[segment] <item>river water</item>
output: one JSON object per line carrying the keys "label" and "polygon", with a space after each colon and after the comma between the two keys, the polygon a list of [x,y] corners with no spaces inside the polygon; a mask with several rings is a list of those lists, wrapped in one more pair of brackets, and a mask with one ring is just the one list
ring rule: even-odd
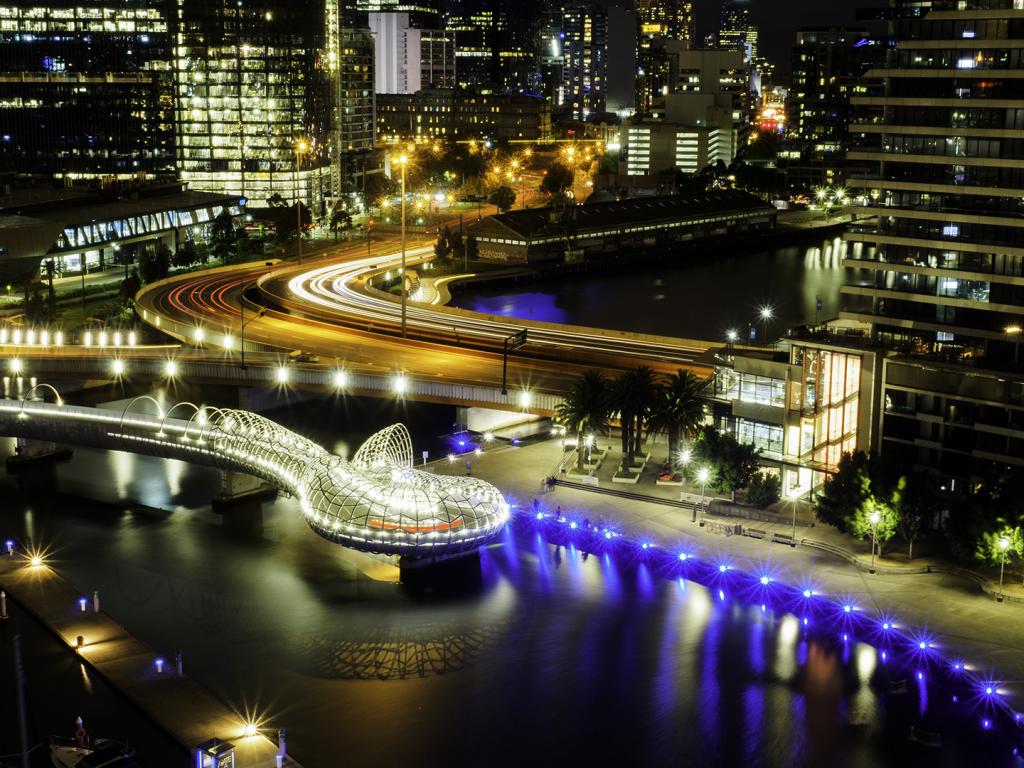
{"label": "river water", "polygon": [[[804,627],[796,613],[718,584],[661,569],[621,548],[596,551],[553,544],[546,533],[520,522],[474,563],[445,574],[401,586],[363,577],[343,551],[317,537],[303,524],[294,501],[283,497],[262,506],[262,527],[230,524],[207,505],[219,484],[218,472],[177,462],[79,449],[67,464],[0,481],[0,525],[7,536],[30,537],[53,550],[55,567],[85,593],[100,590],[106,611],[166,657],[181,649],[187,672],[243,713],[257,712],[269,727],[286,727],[290,751],[306,766],[575,764],[753,766],[1012,765],[1005,730],[981,731],[977,711],[928,679],[895,696],[892,680],[912,679],[913,669],[894,658],[884,663],[870,638],[841,640],[834,626]],[[333,448],[351,449],[394,414],[326,399],[270,414]],[[49,711],[35,696],[36,732],[63,727],[69,713],[128,712],[123,702],[78,702]],[[450,409],[418,406],[405,414],[417,436],[417,449],[451,423]],[[134,739],[159,767],[181,758],[149,732]],[[911,724],[943,731],[944,750],[927,750],[906,740]],[[65,669],[73,689],[77,666],[63,650],[41,666]],[[9,678],[0,673],[5,716],[11,713]],[[853,711],[868,721],[864,728],[847,725]]]}
{"label": "river water", "polygon": [[852,246],[835,237],[810,245],[788,246],[766,251],[753,250],[749,245],[733,249],[727,247],[713,254],[694,255],[682,250],[676,263],[669,257],[656,264],[643,264],[632,270],[624,260],[615,263],[614,270],[595,274],[572,274],[510,286],[469,287],[454,294],[452,305],[467,309],[512,317],[710,341],[723,340],[729,328],[747,336],[752,324],[760,338],[764,330],[758,314],[761,307],[772,306],[774,317],[767,331],[780,336],[789,327],[822,321],[838,316],[840,287],[858,273],[840,266],[848,247],[859,253],[860,243]]}

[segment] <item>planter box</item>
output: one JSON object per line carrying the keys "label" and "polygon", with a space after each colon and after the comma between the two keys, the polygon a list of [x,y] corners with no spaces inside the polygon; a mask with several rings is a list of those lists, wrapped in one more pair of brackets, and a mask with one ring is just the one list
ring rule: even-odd
{"label": "planter box", "polygon": [[665,480],[657,479],[656,484],[660,486],[666,486],[683,487],[683,480]]}
{"label": "planter box", "polygon": [[616,473],[612,479],[614,483],[636,484],[639,482],[640,474],[631,474],[626,476]]}
{"label": "planter box", "polygon": [[599,478],[595,475],[582,475],[575,478],[582,484],[596,487],[599,486]]}

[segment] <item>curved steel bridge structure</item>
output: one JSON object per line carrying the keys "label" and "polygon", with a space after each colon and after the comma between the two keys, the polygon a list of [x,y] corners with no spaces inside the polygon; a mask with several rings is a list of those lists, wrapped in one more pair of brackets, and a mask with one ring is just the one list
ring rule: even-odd
{"label": "curved steel bridge structure", "polygon": [[349,461],[331,454],[313,442],[261,416],[245,411],[179,403],[154,415],[128,412],[135,400],[121,412],[28,400],[0,400],[0,435],[177,459],[259,477],[296,497],[309,526],[324,539],[358,550],[415,559],[448,557],[467,553],[498,538],[509,517],[509,506],[495,486],[473,477],[440,476],[414,469],[410,435],[404,426],[396,423],[371,437]]}

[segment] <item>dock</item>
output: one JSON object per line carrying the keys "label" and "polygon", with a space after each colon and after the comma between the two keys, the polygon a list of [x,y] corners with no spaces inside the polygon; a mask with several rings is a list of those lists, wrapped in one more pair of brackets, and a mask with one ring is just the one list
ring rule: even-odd
{"label": "dock", "polygon": [[[295,768],[302,767],[290,757],[277,762],[278,744],[269,737],[277,734],[248,733],[244,713],[237,712],[185,674],[178,676],[175,659],[163,656],[134,636],[101,610],[96,613],[91,597],[85,597],[84,611],[80,602],[84,596],[46,563],[33,565],[29,558],[17,553],[0,555],[0,589],[65,642],[69,653],[77,653],[81,660],[104,678],[190,752],[195,765],[195,747],[214,738],[234,744],[235,768],[269,768],[280,765]],[[158,669],[157,658],[163,658],[162,670]]]}

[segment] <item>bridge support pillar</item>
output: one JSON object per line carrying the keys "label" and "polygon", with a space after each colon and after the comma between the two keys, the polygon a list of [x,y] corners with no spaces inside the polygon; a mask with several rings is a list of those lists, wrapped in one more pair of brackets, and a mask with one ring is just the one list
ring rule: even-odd
{"label": "bridge support pillar", "polygon": [[222,469],[222,486],[221,491],[213,500],[214,509],[227,507],[239,503],[251,501],[259,501],[276,496],[277,488],[254,476]]}
{"label": "bridge support pillar", "polygon": [[16,437],[15,455],[8,457],[6,463],[9,471],[14,471],[22,467],[37,464],[67,460],[73,455],[70,448],[52,442]]}
{"label": "bridge support pillar", "polygon": [[529,424],[541,420],[542,417],[527,413],[475,407],[458,407],[457,412],[457,422],[469,431],[484,433],[519,426],[525,427]]}

